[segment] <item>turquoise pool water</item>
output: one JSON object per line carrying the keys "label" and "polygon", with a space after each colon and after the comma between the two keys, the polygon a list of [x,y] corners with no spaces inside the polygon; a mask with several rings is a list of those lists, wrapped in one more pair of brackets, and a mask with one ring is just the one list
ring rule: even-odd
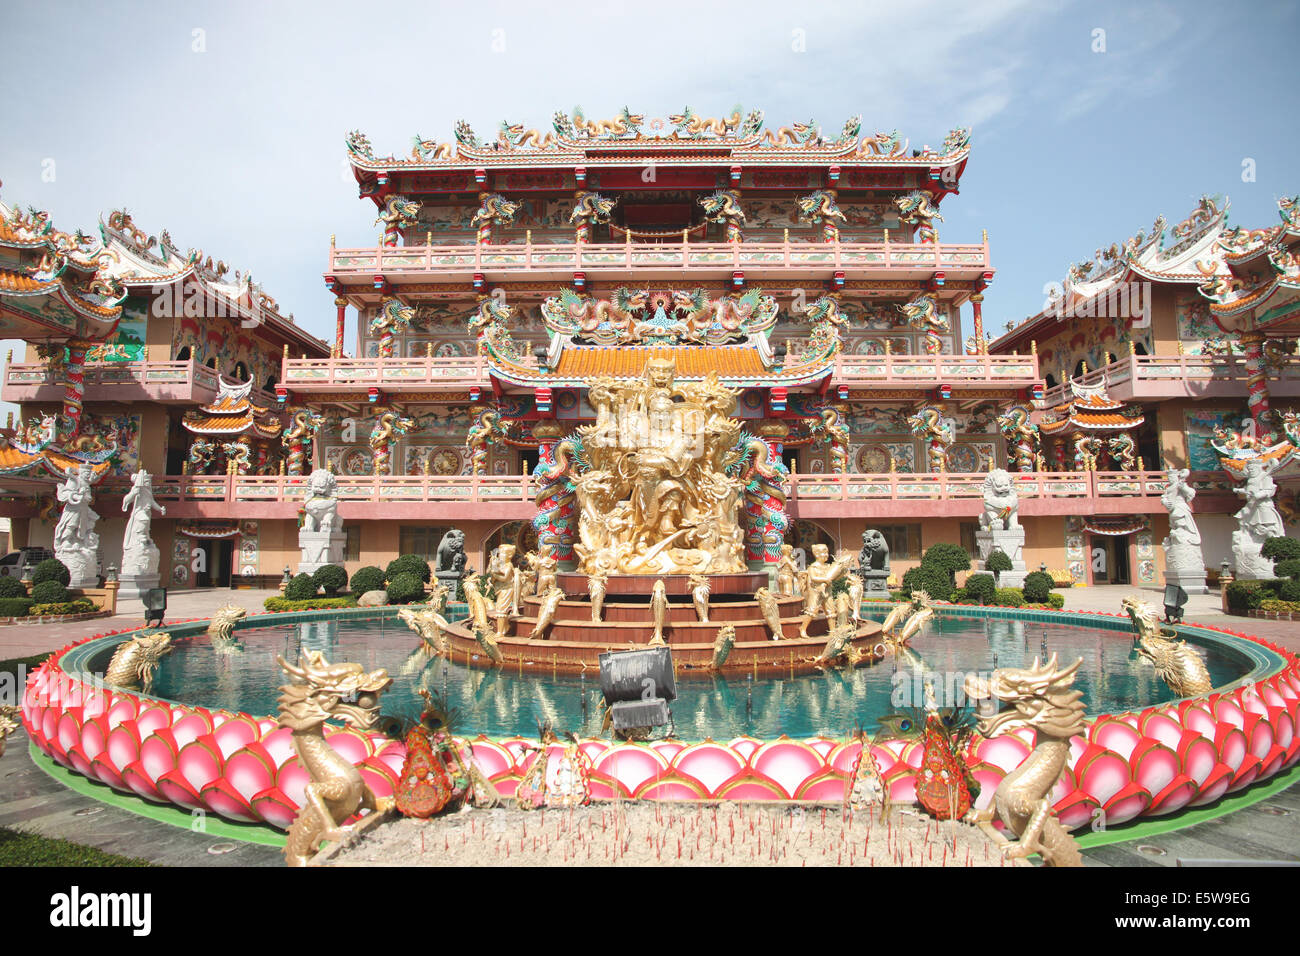
{"label": "turquoise pool water", "polygon": [[[1131,635],[1125,631],[1004,618],[939,616],[911,644],[919,662],[903,658],[871,667],[786,678],[715,677],[680,671],[677,700],[672,706],[676,735],[685,739],[726,739],[744,733],[755,737],[841,735],[858,724],[873,732],[882,718],[923,701],[923,674],[928,676],[941,703],[957,702],[964,674],[1026,665],[1045,648],[1065,661],[1083,658],[1076,682],[1090,714],[1137,708],[1174,699],[1174,695],[1131,650]],[[439,691],[458,712],[457,733],[535,736],[538,721],[550,720],[556,728],[589,734],[598,733],[598,674],[553,676],[549,668],[485,670],[428,658],[416,651],[419,639],[400,622],[379,620],[350,621],[334,619],[237,630],[242,651],[218,653],[205,634],[177,638],[175,650],[162,661],[152,692],[154,696],[210,708],[273,716],[283,675],[275,661],[277,654],[296,662],[302,650],[321,650],[330,661],[356,661],[370,669],[385,667],[395,681],[383,698],[384,714],[415,717],[420,709],[419,686]],[[1200,643],[1216,687],[1233,683],[1251,671],[1255,663],[1243,652],[1218,640]],[[94,657],[90,668],[103,673],[112,645]]]}

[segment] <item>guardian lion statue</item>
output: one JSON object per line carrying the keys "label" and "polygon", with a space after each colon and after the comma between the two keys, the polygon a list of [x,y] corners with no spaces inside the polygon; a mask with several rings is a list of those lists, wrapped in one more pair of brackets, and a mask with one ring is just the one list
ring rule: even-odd
{"label": "guardian lion statue", "polygon": [[334,474],[325,469],[315,469],[307,480],[307,492],[304,504],[304,514],[302,530],[310,532],[322,531],[327,532],[342,530],[342,523],[338,515],[337,480]]}
{"label": "guardian lion statue", "polygon": [[980,530],[1009,530],[1019,528],[1018,513],[1018,499],[1012,476],[1004,469],[999,468],[989,471],[983,485],[983,510],[980,520]]}

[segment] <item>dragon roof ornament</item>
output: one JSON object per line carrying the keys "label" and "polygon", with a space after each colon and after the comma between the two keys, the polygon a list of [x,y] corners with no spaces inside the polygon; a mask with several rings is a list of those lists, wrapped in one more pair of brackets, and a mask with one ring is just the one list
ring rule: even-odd
{"label": "dragon roof ornament", "polygon": [[368,137],[357,129],[346,134],[346,149],[355,167],[375,169],[403,166],[454,165],[489,162],[498,165],[510,163],[512,154],[529,154],[530,161],[552,159],[559,163],[582,160],[590,148],[641,149],[649,147],[670,155],[709,146],[723,147],[739,157],[748,156],[761,162],[805,153],[820,159],[899,162],[926,166],[957,163],[970,152],[970,129],[953,128],[937,149],[928,145],[908,156],[908,143],[897,130],[861,137],[862,115],[850,116],[835,134],[825,130],[811,119],[775,129],[766,127],[763,110],[745,111],[739,104],[721,118],[704,117],[688,106],[663,118],[650,119],[624,106],[612,120],[590,119],[578,105],[570,112],[556,111],[551,118],[551,129],[543,131],[505,120],[498,124],[495,138],[481,138],[465,119],[456,121],[453,140],[442,143],[416,135],[409,158],[378,157]]}

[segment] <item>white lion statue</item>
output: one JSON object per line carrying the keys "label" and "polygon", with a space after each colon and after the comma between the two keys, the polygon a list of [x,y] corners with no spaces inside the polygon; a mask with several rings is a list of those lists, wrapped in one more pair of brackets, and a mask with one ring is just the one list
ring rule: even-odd
{"label": "white lion statue", "polygon": [[311,532],[320,531],[328,532],[342,530],[342,522],[338,515],[337,480],[334,474],[325,469],[315,469],[308,478],[302,530]]}
{"label": "white lion statue", "polygon": [[1018,499],[1012,476],[1004,469],[999,468],[989,471],[983,485],[983,512],[980,518],[980,529],[985,530],[1010,530],[1020,527],[1018,519]]}

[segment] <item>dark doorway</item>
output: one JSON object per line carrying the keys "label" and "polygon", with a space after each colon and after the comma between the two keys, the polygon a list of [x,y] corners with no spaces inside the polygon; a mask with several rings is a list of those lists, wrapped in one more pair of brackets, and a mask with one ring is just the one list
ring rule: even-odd
{"label": "dark doorway", "polygon": [[233,547],[233,539],[209,539],[200,541],[198,546],[203,550],[205,561],[205,570],[196,573],[195,581],[196,587],[206,588],[211,587],[229,587],[232,571]]}

